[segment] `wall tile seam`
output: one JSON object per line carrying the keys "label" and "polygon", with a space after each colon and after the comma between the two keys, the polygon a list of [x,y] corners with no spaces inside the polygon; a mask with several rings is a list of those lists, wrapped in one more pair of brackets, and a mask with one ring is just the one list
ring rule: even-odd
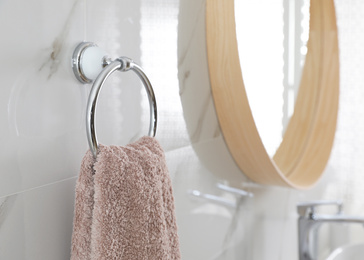
{"label": "wall tile seam", "polygon": [[4,199],[5,198],[22,194],[39,189],[45,188],[53,185],[57,185],[64,182],[74,179],[75,179],[75,183],[76,185],[76,180],[78,177],[78,175],[76,176],[64,179],[57,181],[42,185],[34,187],[19,191],[5,195],[1,196],[0,199]]}

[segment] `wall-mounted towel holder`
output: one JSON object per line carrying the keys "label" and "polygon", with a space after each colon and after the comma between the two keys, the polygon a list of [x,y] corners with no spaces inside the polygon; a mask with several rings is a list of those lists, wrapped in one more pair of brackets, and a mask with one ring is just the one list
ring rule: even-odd
{"label": "wall-mounted towel holder", "polygon": [[103,50],[94,43],[90,42],[81,42],[75,49],[72,59],[72,63],[73,71],[76,77],[80,82],[85,84],[89,83],[93,83],[88,100],[86,112],[86,132],[89,146],[92,153],[96,158],[98,147],[95,125],[95,112],[99,93],[107,78],[116,70],[124,72],[130,70],[134,71],[143,83],[148,96],[150,111],[150,122],[148,135],[154,137],[156,133],[157,125],[157,104],[152,86],[148,78],[140,66],[133,62],[130,58],[124,57],[120,57],[112,61]]}

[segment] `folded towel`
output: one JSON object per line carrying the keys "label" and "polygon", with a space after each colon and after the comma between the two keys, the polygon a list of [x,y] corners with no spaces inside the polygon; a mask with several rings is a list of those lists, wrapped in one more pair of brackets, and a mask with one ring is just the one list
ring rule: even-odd
{"label": "folded towel", "polygon": [[171,183],[163,151],[157,140],[150,137],[143,137],[138,141],[125,147],[99,145],[96,163],[90,151],[87,152],[82,162],[79,178],[76,187],[75,212],[72,240],[71,260],[94,260],[107,259],[130,260],[154,260],[181,259],[180,254]]}

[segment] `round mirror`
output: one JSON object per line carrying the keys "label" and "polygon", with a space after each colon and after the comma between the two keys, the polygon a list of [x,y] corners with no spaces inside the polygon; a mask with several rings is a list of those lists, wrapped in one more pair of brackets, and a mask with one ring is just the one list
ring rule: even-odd
{"label": "round mirror", "polygon": [[[210,80],[217,113],[223,134],[231,153],[241,170],[254,181],[264,184],[285,186],[304,189],[312,186],[320,177],[325,167],[330,154],[335,133],[338,107],[339,77],[338,44],[335,9],[333,0],[319,0],[311,1],[310,6],[309,37],[307,44],[307,53],[297,94],[294,111],[285,131],[282,141],[272,159],[268,153],[259,135],[248,99],[239,58],[236,31],[234,9],[234,0],[207,0],[206,11],[206,34]],[[271,20],[263,18],[265,30],[259,30],[250,19],[248,27],[255,28],[255,34],[267,34],[265,31]],[[255,45],[261,52],[272,41],[256,39]],[[271,69],[270,65],[266,70],[260,70],[256,77],[266,78],[270,81],[269,73]],[[262,4],[257,11],[248,10],[254,14],[270,8]],[[259,59],[254,55],[252,59],[259,63],[265,63],[265,58]],[[255,36],[245,36],[242,41],[253,41]],[[295,69],[292,63],[288,63],[287,70]],[[266,93],[258,93],[260,98]],[[268,123],[268,131],[272,131]],[[252,82],[258,80],[253,77]],[[267,98],[274,98],[268,94]]]}

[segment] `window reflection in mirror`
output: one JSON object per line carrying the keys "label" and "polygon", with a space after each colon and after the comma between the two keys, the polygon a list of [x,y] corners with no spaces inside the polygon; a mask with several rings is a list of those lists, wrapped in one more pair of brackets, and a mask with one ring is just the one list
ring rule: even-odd
{"label": "window reflection in mirror", "polygon": [[293,113],[295,98],[298,91],[303,66],[307,50],[306,45],[308,39],[309,25],[309,0],[235,0],[235,13],[237,36],[240,60],[243,77],[251,109],[260,135],[269,155],[272,157],[281,142],[285,127],[288,123],[290,117]]}

